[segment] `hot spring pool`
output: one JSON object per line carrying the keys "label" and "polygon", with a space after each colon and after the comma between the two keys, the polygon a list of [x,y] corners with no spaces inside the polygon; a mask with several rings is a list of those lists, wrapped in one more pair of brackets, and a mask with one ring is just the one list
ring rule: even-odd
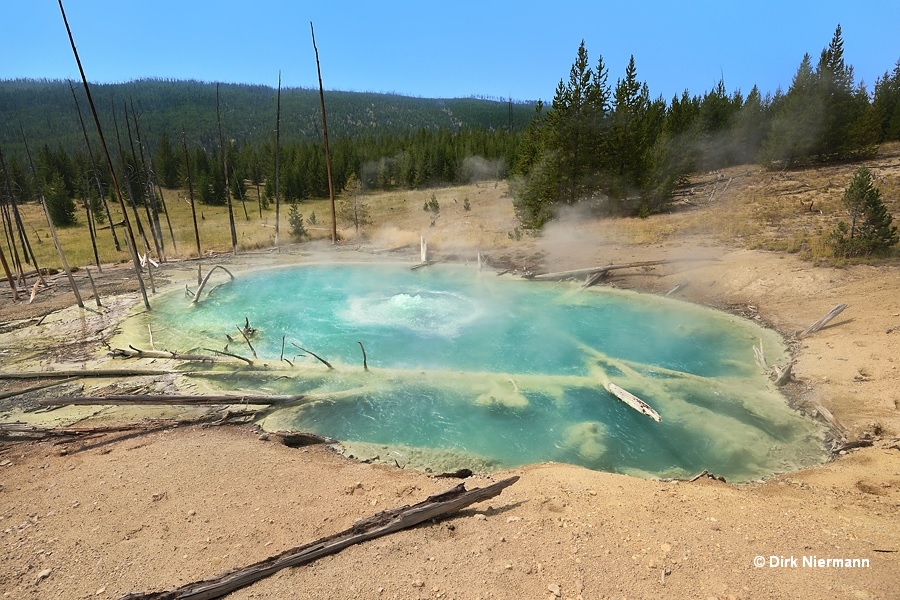
{"label": "hot spring pool", "polygon": [[[260,360],[275,369],[227,379],[229,388],[272,394],[308,394],[304,403],[268,415],[264,427],[310,431],[348,443],[357,456],[373,455],[392,463],[490,469],[547,461],[571,463],[592,469],[650,476],[687,476],[705,469],[738,482],[805,466],[824,460],[823,428],[791,409],[754,362],[752,347],[762,341],[769,361],[786,361],[785,349],[777,334],[734,316],[661,297],[599,288],[580,290],[577,285],[532,282],[501,277],[467,267],[438,265],[414,271],[402,265],[298,266],[242,276],[221,286],[194,306],[181,290],[159,297],[149,318],[156,347],[185,352],[194,347],[224,349],[247,356],[251,353],[237,330],[248,319],[257,332],[251,340]],[[637,395],[660,413],[661,424],[626,406],[604,389],[609,381]],[[332,371],[297,347],[309,349],[335,366]],[[364,372],[359,341],[366,347],[369,370]]]}

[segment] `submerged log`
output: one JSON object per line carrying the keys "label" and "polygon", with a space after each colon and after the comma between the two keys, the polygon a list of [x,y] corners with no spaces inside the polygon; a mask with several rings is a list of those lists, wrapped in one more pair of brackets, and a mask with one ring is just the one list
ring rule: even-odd
{"label": "submerged log", "polygon": [[219,598],[269,576],[285,568],[303,565],[314,561],[321,557],[337,553],[347,547],[414,526],[426,521],[454,513],[468,506],[494,497],[518,480],[518,475],[485,487],[466,491],[464,484],[460,484],[446,491],[429,497],[424,501],[412,506],[404,506],[393,510],[377,513],[355,524],[344,531],[283,552],[241,569],[225,573],[221,576],[188,584],[176,589],[165,591],[127,594],[119,600],[210,600]]}
{"label": "submerged log", "polygon": [[642,414],[649,417],[657,422],[661,422],[661,416],[647,403],[628,391],[612,383],[608,383],[606,387],[610,393],[627,405]]}

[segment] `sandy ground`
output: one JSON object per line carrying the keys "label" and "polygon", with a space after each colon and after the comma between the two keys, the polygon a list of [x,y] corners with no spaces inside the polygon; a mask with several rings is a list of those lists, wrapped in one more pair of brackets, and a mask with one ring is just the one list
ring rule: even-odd
{"label": "sandy ground", "polygon": [[[469,478],[469,489],[515,474],[522,478],[499,496],[449,518],[358,545],[307,566],[288,569],[229,596],[233,598],[462,598],[849,598],[900,598],[900,328],[900,271],[895,267],[816,268],[791,255],[719,247],[703,237],[643,245],[616,242],[595,222],[488,252],[492,260],[549,270],[663,258],[708,257],[716,261],[682,263],[619,273],[609,284],[654,292],[666,291],[686,280],[681,298],[747,315],[788,334],[803,329],[841,301],[851,306],[831,326],[794,344],[796,362],[788,396],[808,411],[818,402],[834,414],[849,440],[870,440],[872,446],[851,450],[824,465],[738,486],[705,478],[692,482],[646,480],[547,463]],[[191,426],[103,443],[103,439],[63,446],[47,442],[0,445],[0,595],[5,598],[120,598],[124,593],[168,589],[235,568],[344,529],[371,513],[417,502],[456,483],[427,474],[345,459],[324,447],[288,448],[248,427]],[[94,367],[126,306],[138,301],[134,292],[97,310],[64,309],[37,321],[50,310],[72,302],[62,292],[32,305],[0,303],[0,370]],[[0,419],[37,418],[19,411],[41,394],[96,392],[100,383],[78,382],[1,401]],[[303,253],[245,255],[230,263],[236,268],[316,258]],[[128,271],[121,267],[106,269],[100,295],[128,287]],[[99,391],[170,390],[167,382],[127,380]],[[195,276],[196,263],[184,262],[163,268],[169,286]],[[861,559],[862,567],[808,566],[819,559]],[[367,253],[348,246],[330,253],[357,259]],[[416,260],[417,247],[390,253],[393,259]],[[0,392],[35,384],[2,381]]]}

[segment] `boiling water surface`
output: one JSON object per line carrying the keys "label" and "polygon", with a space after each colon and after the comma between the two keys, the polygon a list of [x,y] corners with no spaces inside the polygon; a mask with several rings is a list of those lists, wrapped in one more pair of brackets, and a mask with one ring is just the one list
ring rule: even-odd
{"label": "boiling water surface", "polygon": [[[769,361],[786,360],[780,339],[774,333],[732,316],[670,299],[606,289],[580,290],[577,285],[531,282],[507,278],[465,267],[435,266],[411,271],[406,265],[368,265],[304,266],[243,276],[220,286],[194,306],[182,291],[162,298],[149,318],[157,346],[184,352],[192,347],[223,349],[249,356],[250,351],[237,330],[248,319],[257,331],[251,340],[260,360],[278,370],[228,380],[228,387],[268,393],[307,395],[303,402],[267,417],[266,427],[312,431],[345,442],[356,442],[357,455],[367,452],[403,465],[423,456],[452,456],[459,467],[499,468],[544,461],[562,461],[600,470],[657,476],[686,476],[704,469],[739,481],[806,466],[824,459],[822,428],[790,408],[754,362],[752,347],[762,341]],[[610,381],[646,400],[663,417],[660,424],[631,409],[605,390]],[[334,365],[333,371],[299,348],[313,352]],[[360,341],[366,349],[369,370],[363,371]]]}

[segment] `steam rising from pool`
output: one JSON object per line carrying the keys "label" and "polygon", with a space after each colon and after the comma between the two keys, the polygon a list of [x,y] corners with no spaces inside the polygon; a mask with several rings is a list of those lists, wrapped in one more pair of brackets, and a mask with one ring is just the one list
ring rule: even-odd
{"label": "steam rising from pool", "polygon": [[[276,394],[306,394],[305,401],[267,416],[264,427],[312,431],[344,442],[347,453],[388,462],[444,470],[463,467],[489,469],[556,460],[600,470],[655,476],[687,476],[705,469],[733,480],[746,480],[823,461],[822,428],[791,409],[754,363],[752,346],[761,342],[770,361],[786,361],[784,346],[776,334],[733,316],[658,297],[605,289],[579,290],[577,286],[508,279],[464,267],[436,266],[414,271],[400,265],[302,266],[239,277],[192,306],[181,291],[162,297],[149,317],[157,347],[181,351],[200,346],[250,355],[237,330],[247,316],[257,331],[252,344],[269,369],[244,372],[227,380],[228,388]],[[604,389],[611,381],[649,402],[663,417],[659,424],[627,407]],[[333,371],[299,350],[306,347],[335,365]],[[358,340],[366,346],[369,370],[364,372]],[[278,360],[285,337],[285,361]]]}

